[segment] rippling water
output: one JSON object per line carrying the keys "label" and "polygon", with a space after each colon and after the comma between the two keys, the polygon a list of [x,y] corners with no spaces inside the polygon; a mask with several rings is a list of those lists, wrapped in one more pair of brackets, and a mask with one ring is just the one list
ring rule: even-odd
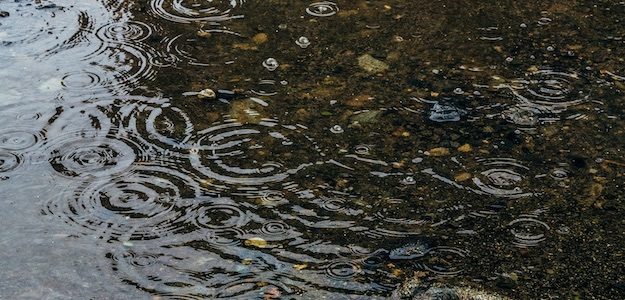
{"label": "rippling water", "polygon": [[0,226],[4,229],[0,239],[0,298],[15,299],[292,299],[362,299],[375,298],[452,299],[531,299],[546,298],[617,299],[625,297],[623,171],[625,64],[623,57],[625,28],[619,18],[625,11],[623,2],[553,1],[520,4],[509,1],[488,5],[474,1],[333,1],[173,0],[129,1],[0,1]]}

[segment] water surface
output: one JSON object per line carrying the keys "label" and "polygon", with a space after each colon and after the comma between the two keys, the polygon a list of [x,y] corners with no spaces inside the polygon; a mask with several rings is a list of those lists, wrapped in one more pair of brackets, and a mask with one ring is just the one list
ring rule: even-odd
{"label": "water surface", "polygon": [[0,1],[0,129],[0,298],[15,299],[379,299],[383,298],[446,299],[443,295],[495,299],[617,299],[625,297],[623,160],[625,84],[623,1],[492,1],[257,1],[249,0],[53,1]]}

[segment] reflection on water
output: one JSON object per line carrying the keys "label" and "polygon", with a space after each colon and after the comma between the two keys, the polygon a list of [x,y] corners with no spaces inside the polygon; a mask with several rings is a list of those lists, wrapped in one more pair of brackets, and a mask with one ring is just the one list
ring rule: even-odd
{"label": "reflection on water", "polygon": [[1,252],[0,298],[239,299],[352,299],[398,297],[418,299],[594,298],[617,299],[624,297],[622,217],[625,204],[621,196],[624,86],[623,29],[617,16],[625,13],[624,3],[579,1],[520,4],[508,1],[489,6],[475,1],[446,2],[406,1],[197,1],[175,0],[129,1],[15,1],[0,2],[0,200]]}

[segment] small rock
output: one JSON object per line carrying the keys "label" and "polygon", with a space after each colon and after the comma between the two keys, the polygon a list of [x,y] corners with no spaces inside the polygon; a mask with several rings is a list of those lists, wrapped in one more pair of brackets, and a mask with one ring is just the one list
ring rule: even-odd
{"label": "small rock", "polygon": [[465,153],[471,152],[473,150],[471,145],[469,144],[465,144],[461,146],[456,149],[460,152]]}
{"label": "small rock", "polygon": [[204,89],[197,94],[197,97],[200,99],[215,99],[216,97],[216,93],[211,89]]}
{"label": "small rock", "polygon": [[52,3],[41,3],[36,6],[36,9],[46,9],[57,8],[58,6],[56,4]]}
{"label": "small rock", "polygon": [[454,177],[454,180],[457,182],[462,182],[470,179],[473,176],[469,173],[467,172],[463,172],[458,174]]}
{"label": "small rock", "polygon": [[10,13],[6,11],[0,11],[0,17],[6,17],[10,16]]}
{"label": "small rock", "polygon": [[352,122],[358,122],[362,124],[373,123],[377,123],[382,113],[382,111],[376,110],[372,110],[370,111],[366,111],[355,115],[351,117]]}
{"label": "small rock", "polygon": [[231,102],[229,113],[230,116],[240,122],[246,124],[258,124],[266,117],[264,109],[264,106],[253,100],[253,98],[248,98],[246,99],[239,100]]}
{"label": "small rock", "polygon": [[268,40],[268,35],[265,33],[258,33],[252,37],[252,41],[257,45],[260,45],[266,43]]}
{"label": "small rock", "polygon": [[302,270],[307,268],[308,266],[308,264],[304,263],[300,264],[296,264],[292,267],[294,267],[294,269],[298,270]]}
{"label": "small rock", "polygon": [[393,137],[403,137],[405,138],[410,137],[411,133],[402,127],[400,127],[391,133]]}
{"label": "small rock", "polygon": [[389,65],[384,62],[380,60],[376,59],[369,54],[365,54],[358,57],[358,63],[361,68],[366,71],[370,73],[381,73],[386,71],[389,69]]}
{"label": "small rock", "polygon": [[369,95],[359,95],[346,101],[345,104],[350,107],[355,108],[360,108],[370,103],[374,100],[374,97],[373,97]]}
{"label": "small rock", "polygon": [[253,238],[248,239],[243,243],[247,246],[251,246],[259,248],[266,248],[268,244],[267,241],[261,238],[257,237],[253,237]]}
{"label": "small rock", "polygon": [[235,49],[244,50],[248,51],[249,50],[255,50],[259,49],[257,47],[252,45],[248,43],[235,43],[231,46]]}
{"label": "small rock", "polygon": [[279,299],[281,297],[281,293],[279,289],[275,287],[269,287],[265,292],[263,300],[275,299]]}
{"label": "small rock", "polygon": [[391,250],[389,254],[389,259],[394,260],[410,260],[416,258],[422,257],[427,254],[429,247],[425,242],[410,243]]}
{"label": "small rock", "polygon": [[428,153],[429,156],[432,156],[437,157],[450,155],[450,151],[448,148],[442,147],[437,147],[439,148],[434,148],[429,150]]}
{"label": "small rock", "polygon": [[584,198],[579,200],[578,201],[580,205],[586,208],[588,208],[594,205],[595,207],[600,208],[601,208],[601,203],[602,202],[598,201],[604,189],[604,187],[601,183],[597,182],[595,182],[589,188],[587,197]]}
{"label": "small rock", "polygon": [[460,121],[462,115],[466,114],[466,111],[455,107],[451,105],[442,105],[437,103],[431,108],[430,115],[429,119],[436,122],[455,122]]}
{"label": "small rock", "polygon": [[207,31],[202,30],[198,30],[196,33],[197,36],[203,38],[207,38],[211,37],[211,33]]}
{"label": "small rock", "polygon": [[433,286],[424,292],[417,295],[414,299],[440,300],[452,300],[459,299],[459,297],[454,289],[448,287],[442,286]]}
{"label": "small rock", "polygon": [[476,300],[510,300],[510,298],[491,292],[489,292],[478,289],[467,287],[454,287],[457,294],[457,299]]}
{"label": "small rock", "polygon": [[509,300],[510,298],[495,293],[484,291],[480,289],[468,287],[464,287],[448,286],[440,284],[429,284],[423,281],[420,276],[426,276],[415,273],[414,277],[410,278],[400,285],[393,293],[391,297],[392,299],[435,300]]}
{"label": "small rock", "polygon": [[518,283],[518,276],[517,274],[512,272],[513,273],[504,273],[499,276],[497,280],[497,286],[501,288],[511,289],[516,287]]}
{"label": "small rock", "polygon": [[532,126],[536,125],[539,121],[538,112],[533,109],[519,106],[520,107],[514,107],[509,109],[502,112],[502,117],[507,121],[511,123],[523,126]]}

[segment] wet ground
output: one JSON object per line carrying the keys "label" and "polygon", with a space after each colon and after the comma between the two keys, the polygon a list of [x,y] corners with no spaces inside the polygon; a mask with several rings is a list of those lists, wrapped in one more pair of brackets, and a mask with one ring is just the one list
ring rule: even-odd
{"label": "wet ground", "polygon": [[78,1],[0,0],[0,299],[383,299],[625,299],[625,198],[623,194],[625,127],[625,3],[616,1],[339,1],[333,2],[225,0]]}

